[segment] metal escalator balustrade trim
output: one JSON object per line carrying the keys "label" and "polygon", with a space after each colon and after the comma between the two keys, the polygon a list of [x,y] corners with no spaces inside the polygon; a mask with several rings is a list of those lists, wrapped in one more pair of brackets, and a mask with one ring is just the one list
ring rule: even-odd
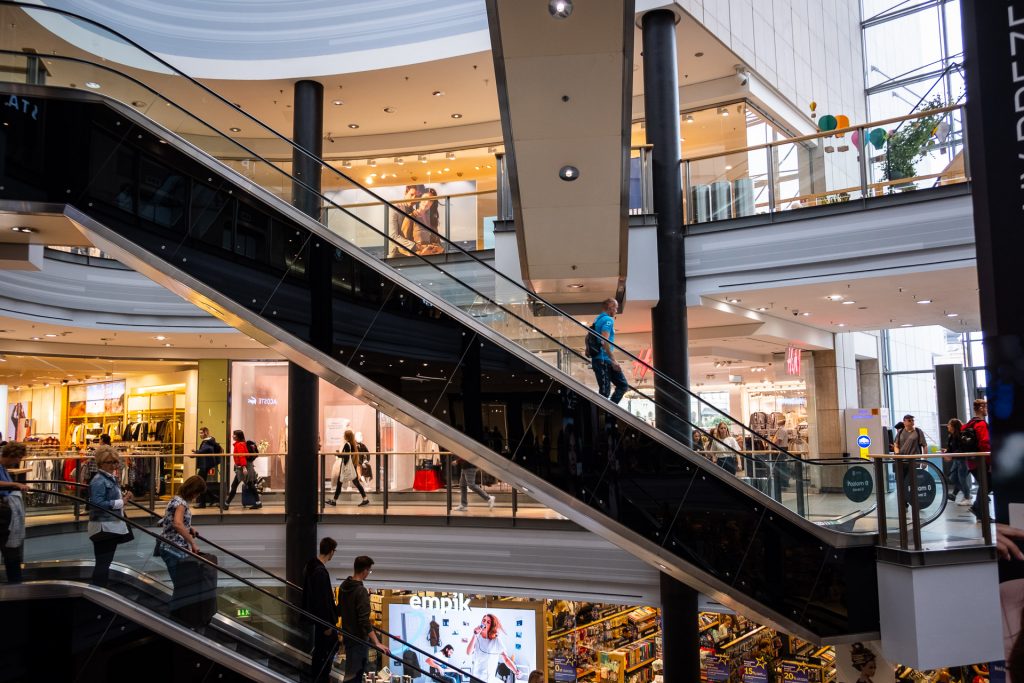
{"label": "metal escalator balustrade trim", "polygon": [[283,683],[292,680],[254,663],[248,658],[191,630],[142,607],[111,590],[76,582],[60,580],[0,585],[0,601],[25,601],[60,598],[74,599],[83,598],[174,642],[181,644],[193,652],[255,681],[271,683]]}
{"label": "metal escalator balustrade trim", "polygon": [[[261,326],[272,331],[281,339],[295,339],[294,335],[285,335],[280,329],[273,326],[258,313],[244,308],[240,303],[220,295],[211,286],[207,286],[163,260],[156,249],[156,243],[169,238],[163,236],[155,237],[146,250],[132,243],[130,239],[120,236],[117,232],[98,223],[73,207],[68,207],[68,215],[78,218],[83,226],[116,241],[124,256],[145,254],[152,263],[148,263],[143,257],[135,258],[135,265],[141,268],[146,268],[158,277],[173,283],[187,296],[191,295],[184,283],[187,276],[187,282],[203,288],[199,294],[208,294],[207,304],[210,309],[224,317],[235,316],[237,320],[243,320],[247,318],[258,332]],[[734,584],[727,584],[699,569],[681,569],[674,565],[682,559],[678,556],[661,552],[662,547],[638,534],[621,523],[601,524],[600,520],[607,519],[601,513],[597,513],[599,517],[595,519],[592,506],[574,500],[575,507],[584,509],[583,517],[603,530],[603,534],[607,539],[609,533],[613,536],[610,540],[631,550],[643,546],[645,554],[638,552],[638,556],[644,557],[654,564],[662,559],[673,566],[673,570],[679,572],[684,577],[690,577],[691,585],[695,581],[694,577],[698,576],[710,582],[708,586],[713,586],[715,590],[704,590],[715,595],[723,595],[730,587],[734,590],[741,590]],[[666,436],[624,413],[621,419],[616,415],[614,419],[668,452],[680,455],[680,451],[684,452],[683,461],[689,463],[685,468],[688,477],[695,477],[699,471],[702,479],[706,479],[710,470],[712,479],[718,482],[727,481],[737,495],[736,500],[757,498],[759,494],[754,494],[733,478],[723,479],[724,474],[711,467],[705,460],[688,452]],[[553,368],[484,326],[476,338],[485,339],[497,351],[517,360],[519,364],[539,377],[545,377],[550,390],[551,378],[560,375]],[[836,536],[822,533],[817,527],[805,522],[799,517],[795,519],[784,517],[788,510],[767,510],[755,499],[753,510],[758,516],[758,523],[754,526],[755,531],[762,521],[767,525],[769,520],[776,519],[776,512],[783,519],[787,519],[788,528],[779,527],[780,521],[773,522],[771,527],[765,532],[765,536],[770,537],[783,531],[786,538],[804,538],[803,534],[811,534],[831,536],[830,540],[835,544]],[[417,419],[421,433],[423,424],[433,424],[433,435],[435,439],[459,444],[464,451],[475,457],[485,450],[480,445],[431,415],[429,420]],[[384,282],[402,282],[406,278],[398,277],[382,264],[371,258],[369,263],[363,263],[367,257],[359,250],[343,243],[336,253],[343,253],[353,263],[364,267],[368,273],[376,273],[383,286]],[[469,324],[475,325],[471,330],[478,326],[475,322],[467,323],[468,316],[460,310],[442,301],[431,301],[431,297],[413,287],[405,287],[408,292],[416,292],[415,297],[423,297],[423,301],[427,306],[436,308],[447,317],[453,325],[465,327]],[[319,235],[329,244],[333,244],[337,237],[332,234],[323,236],[324,227],[301,214],[296,218],[295,225],[308,232],[311,239]],[[346,372],[350,372],[349,379],[353,384],[362,378],[347,366],[343,366],[319,352],[310,356],[318,363],[327,367],[339,368]],[[497,458],[502,468],[537,488],[544,485],[544,480],[527,472],[517,471],[518,467],[505,468],[503,460],[494,454],[490,455]],[[791,622],[790,618],[772,610],[770,619],[785,626],[779,626],[792,632],[803,633],[803,629]],[[220,180],[233,177],[232,172],[222,172],[217,162],[202,160],[196,167],[205,169],[208,173],[212,168]],[[275,215],[281,214],[280,207],[288,207],[276,197],[272,196],[269,201],[262,201],[263,209]],[[589,401],[604,415],[611,406],[602,400],[596,403],[588,398],[589,392],[579,391],[579,400],[585,403]],[[421,412],[419,408],[414,408],[402,399],[398,399],[405,411],[414,416]],[[154,148],[160,150],[158,155],[183,152],[174,148],[169,149],[167,145],[156,146],[154,141]],[[375,393],[384,398],[388,392],[383,392],[378,385],[371,385]],[[562,492],[547,490],[546,494],[549,501],[554,494],[565,498]],[[140,130],[150,131],[157,126],[149,121],[149,125],[140,125]],[[305,345],[289,351],[299,355],[301,350],[310,349],[309,345]],[[569,391],[573,391],[573,383],[559,380]],[[841,544],[863,546],[861,542],[851,543],[850,539],[845,539]],[[325,379],[339,378],[337,373],[325,373]],[[213,258],[228,258],[219,251],[211,254]],[[215,301],[228,302],[225,307],[218,310]],[[202,242],[188,246],[192,254]],[[742,609],[747,612],[752,611],[744,601],[736,604],[746,605]],[[822,606],[820,602],[814,602],[814,609],[820,611]],[[263,337],[270,337],[269,343],[274,344],[276,340],[267,333]],[[107,108],[117,108],[108,101],[104,103]],[[303,287],[302,291],[306,291],[305,285],[296,285],[294,281],[291,286]],[[457,437],[444,439],[437,434]],[[813,554],[810,548],[805,548],[804,552]],[[178,278],[179,282],[174,283],[175,276],[186,276]],[[274,274],[274,279],[286,277]],[[368,382],[362,381],[362,387],[368,386]],[[794,611],[794,615],[800,615],[801,611]],[[633,504],[623,498],[623,503]],[[223,190],[228,193],[228,187],[224,186]],[[191,292],[193,297],[197,297],[196,292]],[[155,140],[157,136],[149,133]],[[818,551],[824,551],[823,545]],[[765,613],[759,609],[758,614]],[[107,251],[115,251],[112,247]],[[59,112],[59,106],[54,109]],[[240,269],[245,264],[239,264]],[[310,362],[307,356],[306,363]],[[664,563],[658,566],[665,567]],[[813,559],[809,556],[805,559]]]}
{"label": "metal escalator balustrade trim", "polygon": [[[349,182],[390,208],[422,225],[418,220],[377,195],[321,159],[311,154],[261,121],[241,110],[209,88],[176,69],[171,65],[121,34],[90,19],[63,10],[34,6],[28,6],[15,0],[0,0],[0,6],[5,5],[21,7],[29,7],[34,11],[55,12],[81,20],[109,33],[162,65],[232,110],[235,114],[240,114],[301,153],[320,164],[323,169],[328,170]],[[299,179],[295,178],[264,158],[230,137],[212,127],[205,121],[161,95],[147,85],[108,66],[77,58],[51,56],[51,58],[71,59],[96,66],[129,79],[172,104],[184,113],[210,128],[228,142],[245,150],[249,155],[273,168],[292,180],[292,182],[319,196],[326,202],[345,212],[345,210]],[[478,257],[475,253],[466,250],[460,245],[440,236],[452,248],[462,253],[515,289],[523,291],[535,303],[543,304],[557,314],[560,318],[574,323],[583,335],[588,334],[586,326],[565,313],[535,293],[528,290]],[[708,403],[685,387],[678,384],[673,378],[665,377],[654,366],[649,366],[654,373],[662,377],[664,381],[685,393],[689,397],[710,408],[733,423],[738,425],[752,436],[757,436],[747,425]],[[566,346],[559,340],[542,331],[539,332],[551,341],[581,358],[578,350]],[[458,280],[431,261],[419,255],[413,255],[423,263],[454,279]],[[622,348],[612,344],[624,357],[640,362],[634,355]],[[799,458],[783,450],[768,441],[770,449],[776,449],[786,458]],[[387,240],[389,236],[355,217],[370,229],[378,233]],[[716,438],[698,426],[690,425],[717,442]],[[508,314],[518,318],[515,313],[507,310],[499,303],[490,301],[495,305],[505,310]],[[633,389],[653,402],[654,398],[633,387]],[[689,423],[687,416],[675,415],[679,419]],[[529,321],[522,321],[529,326]]]}

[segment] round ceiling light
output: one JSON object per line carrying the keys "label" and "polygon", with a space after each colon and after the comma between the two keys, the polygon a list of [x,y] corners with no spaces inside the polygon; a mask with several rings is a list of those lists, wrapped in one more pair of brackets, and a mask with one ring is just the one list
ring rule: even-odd
{"label": "round ceiling light", "polygon": [[229,130],[232,132],[236,133],[241,132],[241,128],[237,127],[231,127]]}
{"label": "round ceiling light", "polygon": [[91,89],[99,89],[102,87],[101,86],[98,82],[89,81],[85,83],[85,86]]}
{"label": "round ceiling light", "polygon": [[390,114],[395,113],[396,109],[394,107],[388,106],[383,108],[383,112],[386,113]]}
{"label": "round ceiling light", "polygon": [[573,5],[572,0],[549,0],[548,7],[549,12],[553,18],[560,19],[568,18],[573,13]]}
{"label": "round ceiling light", "polygon": [[580,173],[577,167],[570,165],[565,165],[560,169],[558,174],[561,179],[569,182],[574,181],[579,177]]}
{"label": "round ceiling light", "polygon": [[350,123],[349,125],[348,123],[348,128],[353,129],[357,129],[359,128],[359,124],[354,123]]}
{"label": "round ceiling light", "polygon": [[463,115],[460,113],[453,113],[452,115],[451,113],[451,118],[456,119],[461,119]]}

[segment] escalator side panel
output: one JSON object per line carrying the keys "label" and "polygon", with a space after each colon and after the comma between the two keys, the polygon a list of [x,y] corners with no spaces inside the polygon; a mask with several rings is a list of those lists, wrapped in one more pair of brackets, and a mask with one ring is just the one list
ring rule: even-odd
{"label": "escalator side panel", "polygon": [[[25,199],[15,194],[28,184],[41,184],[31,196],[37,201],[71,204],[107,234],[113,250],[169,280],[193,282],[231,324],[242,315],[274,348],[309,349],[310,365],[323,367],[326,379],[361,377],[369,397],[386,390],[410,421],[441,425],[431,436],[472,461],[488,462],[538,488],[537,496],[626,548],[643,548],[647,559],[688,578],[714,597],[741,607],[791,632],[821,639],[877,632],[877,610],[850,609],[850,601],[873,602],[850,594],[847,584],[851,565],[862,575],[874,575],[874,549],[866,545],[846,548],[842,565],[827,561],[830,541],[853,542],[825,531],[747,492],[717,468],[641,426],[589,392],[580,392],[538,360],[525,358],[467,322],[467,315],[433,303],[431,297],[359,258],[338,238],[327,238],[238,183],[230,173],[220,174],[171,144],[162,144],[159,129],[116,112],[107,103],[75,101],[57,90],[38,121],[26,122],[0,110],[8,125],[0,129],[0,143],[18,136],[34,144],[1,145],[0,199]],[[483,430],[485,405],[503,406],[508,428],[501,454],[491,449]],[[68,157],[65,144],[79,156]]]}

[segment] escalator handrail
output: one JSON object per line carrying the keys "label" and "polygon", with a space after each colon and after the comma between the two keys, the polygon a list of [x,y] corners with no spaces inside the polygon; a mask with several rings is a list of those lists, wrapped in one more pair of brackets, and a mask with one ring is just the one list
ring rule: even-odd
{"label": "escalator handrail", "polygon": [[[208,538],[197,534],[197,538],[202,538],[204,542],[231,557],[263,573],[277,581],[285,584],[290,588],[302,592],[302,587],[284,578],[280,577],[266,569],[233,552],[214,542]],[[65,486],[88,489],[89,485],[84,483],[53,480],[26,480],[25,483],[32,484],[52,485],[56,483]],[[162,519],[162,515],[132,500],[124,501],[155,519]]]}
{"label": "escalator handrail", "polygon": [[[211,567],[248,587],[281,604],[316,624],[333,630],[345,639],[355,642],[374,650],[386,659],[395,659],[389,650],[378,648],[370,641],[354,636],[343,628],[328,622],[242,577],[234,572],[176,545],[176,544],[116,511],[110,510],[97,506],[82,498],[46,489],[29,488],[25,492],[59,497],[88,508],[98,510],[153,538],[156,542],[171,545],[189,555],[194,560]],[[402,664],[416,670],[419,675],[423,675],[439,683],[448,683],[443,679],[439,679],[418,667]],[[452,669],[469,678],[470,683],[485,683],[482,681],[450,665]],[[403,640],[386,632],[380,631],[399,643],[406,644]],[[55,481],[50,484],[63,484],[68,482]]]}
{"label": "escalator handrail", "polygon": [[[299,606],[254,584],[240,575],[207,559],[201,555],[196,555],[175,545],[179,549],[189,554],[191,558],[212,567],[249,588],[255,590],[297,612],[315,624],[332,629],[341,637],[372,648],[386,658],[395,659],[390,651],[380,649],[370,641],[354,636],[335,624],[331,624]],[[59,493],[54,490],[29,487],[25,493],[59,497],[85,507],[90,510],[98,510],[141,531],[161,543],[173,545],[170,541],[128,517],[113,510],[108,510],[92,504],[86,499]],[[420,651],[416,646],[377,627],[372,627],[378,632],[399,643]],[[470,683],[484,683],[480,679],[476,678],[452,665],[446,666],[469,679]],[[448,683],[443,679],[439,679],[416,667],[402,664],[416,670],[419,674],[439,683]],[[46,485],[60,485],[74,483],[66,481],[46,481]],[[276,580],[283,581],[265,569],[256,566],[263,572]],[[203,539],[207,543],[214,546],[209,540]],[[243,560],[248,564],[253,564],[247,560]],[[228,553],[234,557],[239,556]]]}
{"label": "escalator handrail", "polygon": [[[408,217],[425,229],[429,228],[387,200],[379,196],[325,161],[298,145],[257,118],[241,109],[217,93],[119,32],[85,16],[61,9],[25,3],[19,0],[0,0],[0,6],[7,5],[27,10],[52,12],[83,21],[124,41],[128,44],[252,122],[279,140],[376,199],[394,211]],[[450,247],[490,271],[509,285],[525,293],[527,300],[535,300],[558,314],[560,318],[576,325],[585,339],[587,334],[595,334],[591,329],[539,295],[520,284],[460,245],[438,234]],[[300,179],[296,178],[212,126],[204,120],[149,87],[139,83],[166,101],[172,103],[180,110],[204,124],[226,140],[252,154],[254,158],[274,168],[310,192],[357,219],[367,227],[393,242],[390,236],[352,214]],[[709,407],[756,438],[765,439],[747,425],[702,399],[694,392],[618,345],[608,342],[613,349],[635,362],[642,363],[662,379],[701,404]],[[422,262],[462,285],[532,328],[533,324],[521,318],[498,302],[494,302],[422,255],[412,254]],[[580,352],[541,330],[536,330],[555,344],[586,360]],[[767,440],[773,449],[788,457],[797,457]],[[77,60],[124,74],[105,65],[84,60]],[[657,405],[653,398],[633,387],[629,387]],[[690,424],[688,416],[674,416],[700,430],[697,425]],[[60,56],[47,54],[48,59]]]}

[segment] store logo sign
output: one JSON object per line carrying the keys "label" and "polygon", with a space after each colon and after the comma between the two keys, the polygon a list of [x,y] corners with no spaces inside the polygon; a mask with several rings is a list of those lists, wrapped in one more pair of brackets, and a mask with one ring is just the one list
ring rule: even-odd
{"label": "store logo sign", "polygon": [[276,406],[278,403],[276,398],[272,397],[264,397],[250,396],[247,400],[248,405],[261,406]]}
{"label": "store logo sign", "polygon": [[418,596],[411,596],[409,603],[410,607],[418,609],[455,610],[462,611],[466,611],[470,609],[470,599],[461,593],[455,593],[450,597]]}
{"label": "store logo sign", "polygon": [[38,120],[38,106],[25,97],[20,98],[16,95],[10,95],[5,106],[13,108],[18,111],[29,116],[33,120]]}

